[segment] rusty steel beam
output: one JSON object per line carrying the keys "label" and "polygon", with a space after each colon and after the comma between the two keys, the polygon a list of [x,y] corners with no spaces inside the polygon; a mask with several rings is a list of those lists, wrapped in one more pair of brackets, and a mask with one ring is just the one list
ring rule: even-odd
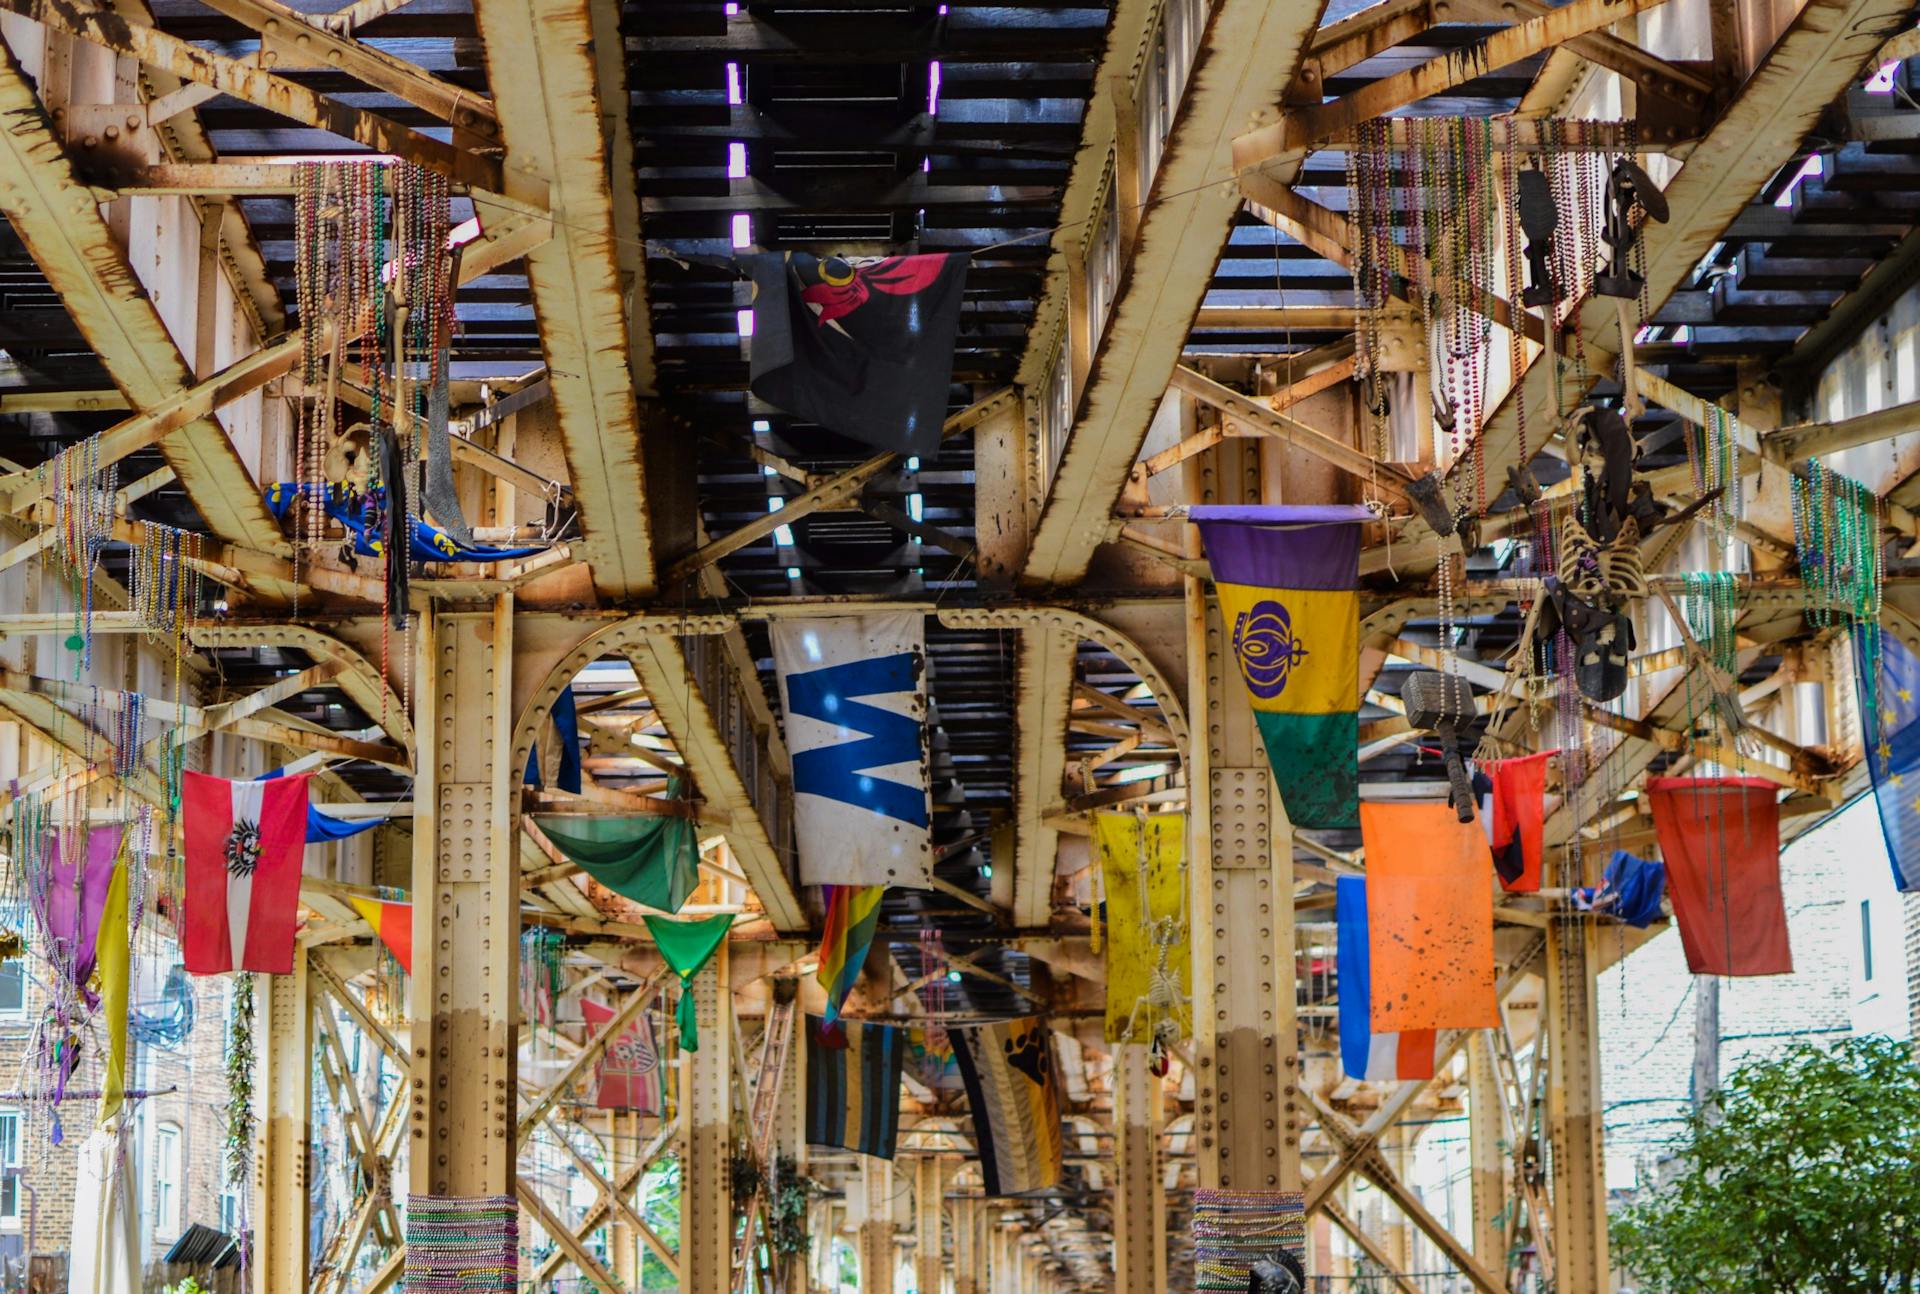
{"label": "rusty steel beam", "polygon": [[[1711,78],[1692,68],[1671,62],[1603,29],[1566,41],[1566,48],[1589,62],[1628,77],[1645,88],[1696,108],[1704,105],[1712,97],[1715,88]],[[1539,17],[1551,11],[1541,0],[1453,0],[1460,16],[1475,16],[1502,22]]]}
{"label": "rusty steel beam", "polygon": [[[575,553],[589,563],[596,590],[614,600],[651,594],[658,584],[647,479],[641,456],[641,411],[636,396],[652,394],[651,337],[643,326],[630,336],[628,294],[644,304],[647,286],[636,260],[623,278],[611,173],[632,168],[632,159],[610,156],[602,115],[625,108],[624,94],[610,110],[597,86],[593,25],[588,0],[477,0],[476,18],[493,66],[491,80],[504,132],[507,186],[548,193],[554,210],[566,213],[551,242],[529,254],[528,267],[558,423],[584,536]],[[539,75],[516,74],[516,70],[535,67]]]}
{"label": "rusty steel beam", "polygon": [[329,67],[422,109],[487,145],[497,145],[500,125],[492,104],[486,97],[451,84],[398,57],[332,30],[326,15],[303,14],[272,0],[203,0],[206,5],[261,34],[265,65],[284,69],[314,66]]}
{"label": "rusty steel beam", "polygon": [[1067,584],[1084,575],[1175,368],[1240,203],[1237,192],[1217,182],[1230,164],[1233,137],[1248,121],[1272,110],[1288,87],[1318,24],[1324,0],[1278,5],[1266,0],[1220,0],[1205,31],[1157,173],[1151,180],[1155,201],[1141,213],[1102,334],[1090,349],[1090,366],[1076,405],[1076,418],[1034,534],[1020,582],[1028,587]]}
{"label": "rusty steel beam", "polygon": [[1020,633],[1016,676],[1017,724],[1013,896],[1014,922],[1022,928],[1045,927],[1050,922],[1058,831],[1046,821],[1061,801],[1067,764],[1066,736],[1074,702],[1078,637],[1046,624]]}
{"label": "rusty steel beam", "polygon": [[[0,0],[0,8],[34,19],[66,33],[296,121],[408,160],[495,194],[500,191],[499,164],[488,157],[454,147],[379,116],[319,94],[256,65],[208,50],[148,25],[132,22],[114,11],[62,0]],[[529,200],[536,207],[544,204],[536,197]]]}
{"label": "rusty steel beam", "polygon": [[1574,0],[1570,4],[1494,33],[1478,46],[1450,52],[1405,71],[1374,82],[1342,99],[1295,110],[1278,122],[1238,137],[1232,147],[1234,170],[1266,169],[1301,158],[1316,142],[1355,125],[1438,94],[1664,2],[1660,0]]}
{"label": "rusty steel beam", "polygon": [[[1866,68],[1911,9],[1903,0],[1808,0],[1665,188],[1672,219],[1644,229],[1648,308],[1657,311],[1781,166],[1791,158],[1824,109]],[[1524,400],[1528,426],[1535,429],[1527,452],[1537,454],[1567,397],[1556,398],[1547,364],[1530,362],[1521,381],[1500,399],[1481,436],[1487,478],[1498,482],[1519,459],[1518,410]],[[1619,344],[1617,303],[1609,298],[1589,298],[1580,306],[1576,320],[1591,360],[1594,350],[1615,354]],[[1401,538],[1410,544],[1431,537],[1417,517]],[[1462,456],[1449,473],[1457,483],[1472,469],[1471,456]]]}
{"label": "rusty steel beam", "polygon": [[[33,88],[11,48],[0,48],[0,112],[9,124],[0,134],[0,205],[83,336],[130,404],[137,409],[160,403],[194,383],[191,365],[158,313],[89,191],[78,179]],[[203,416],[182,423],[159,440],[160,448],[212,533],[223,539],[271,552],[286,552],[285,542],[246,463],[218,423]]]}

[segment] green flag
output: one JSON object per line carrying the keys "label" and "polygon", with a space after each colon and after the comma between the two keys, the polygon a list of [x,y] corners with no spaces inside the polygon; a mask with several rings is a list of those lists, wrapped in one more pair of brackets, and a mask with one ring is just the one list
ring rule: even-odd
{"label": "green flag", "polygon": [[734,918],[730,912],[698,920],[680,921],[649,915],[643,917],[665,961],[681,980],[681,993],[676,1013],[680,1045],[686,1051],[698,1051],[698,1038],[692,992],[692,981],[711,959],[725,938]]}
{"label": "green flag", "polygon": [[566,858],[582,867],[591,878],[624,897],[665,912],[677,912],[698,883],[698,847],[695,824],[690,818],[662,815],[563,816],[542,814],[535,819],[541,831]]}

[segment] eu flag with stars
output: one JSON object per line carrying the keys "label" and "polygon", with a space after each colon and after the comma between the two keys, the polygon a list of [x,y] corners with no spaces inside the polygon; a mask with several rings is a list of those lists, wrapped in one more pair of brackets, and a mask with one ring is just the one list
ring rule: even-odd
{"label": "eu flag with stars", "polygon": [[1898,890],[1905,892],[1920,891],[1920,722],[1920,657],[1903,641],[1872,623],[1854,625],[1853,640],[1863,731],[1875,798]]}

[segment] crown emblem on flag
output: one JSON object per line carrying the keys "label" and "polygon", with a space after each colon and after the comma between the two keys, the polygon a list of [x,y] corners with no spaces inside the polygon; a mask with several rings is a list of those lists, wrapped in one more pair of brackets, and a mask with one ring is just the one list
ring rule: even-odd
{"label": "crown emblem on flag", "polygon": [[1292,669],[1304,661],[1309,652],[1292,631],[1290,614],[1283,604],[1266,599],[1236,617],[1233,635],[1233,648],[1249,690],[1258,698],[1272,698],[1285,691]]}

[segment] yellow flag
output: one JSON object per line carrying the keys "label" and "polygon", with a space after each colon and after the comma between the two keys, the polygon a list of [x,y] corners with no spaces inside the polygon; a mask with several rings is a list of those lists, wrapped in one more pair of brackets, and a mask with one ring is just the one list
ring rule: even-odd
{"label": "yellow flag", "polygon": [[118,862],[115,869],[101,917],[96,944],[96,963],[101,984],[102,1012],[108,1037],[108,1053],[100,1109],[100,1122],[104,1127],[119,1111],[124,1101],[128,1032],[130,959],[127,882],[128,863]]}
{"label": "yellow flag", "polygon": [[1184,865],[1187,819],[1184,813],[1149,814],[1106,813],[1094,815],[1094,838],[1105,883],[1107,991],[1104,1036],[1108,1042],[1149,1044],[1160,1031],[1172,1042],[1190,1034],[1191,950],[1184,894],[1187,879]]}

